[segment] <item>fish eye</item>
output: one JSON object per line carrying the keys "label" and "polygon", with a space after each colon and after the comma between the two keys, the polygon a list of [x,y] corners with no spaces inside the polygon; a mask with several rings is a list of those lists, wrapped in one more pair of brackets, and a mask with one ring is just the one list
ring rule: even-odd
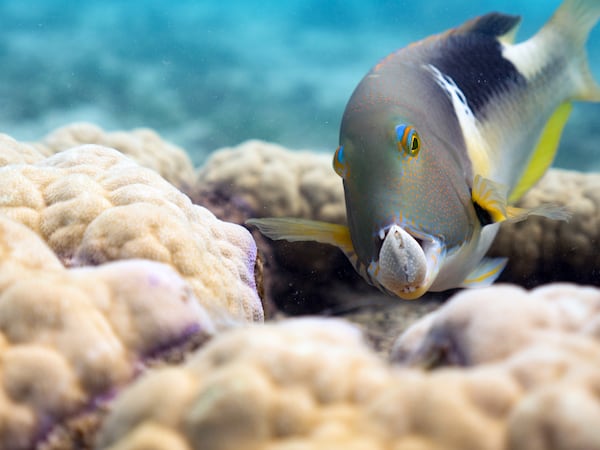
{"label": "fish eye", "polygon": [[334,154],[333,161],[333,167],[335,171],[340,177],[344,177],[346,170],[345,159],[344,148],[343,144],[336,149]]}
{"label": "fish eye", "polygon": [[410,156],[414,156],[419,153],[420,147],[420,140],[415,131],[411,138],[411,141],[409,153],[412,155]]}
{"label": "fish eye", "polygon": [[417,156],[420,150],[421,146],[421,141],[415,128],[409,125],[404,124],[396,125],[396,140],[397,146],[399,151],[407,154],[412,157]]}

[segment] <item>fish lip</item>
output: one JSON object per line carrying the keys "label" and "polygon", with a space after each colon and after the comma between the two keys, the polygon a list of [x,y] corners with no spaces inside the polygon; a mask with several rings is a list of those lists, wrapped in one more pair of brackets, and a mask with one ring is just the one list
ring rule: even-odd
{"label": "fish lip", "polygon": [[395,223],[391,223],[379,229],[377,233],[378,238],[377,243],[377,254],[379,254],[384,241],[392,227],[396,226],[400,228],[407,233],[417,242],[425,253],[427,249],[427,245],[428,241],[432,241],[434,239],[428,239],[422,234],[418,234],[409,228],[402,224]]}
{"label": "fish lip", "polygon": [[[379,229],[377,235],[379,239],[377,251],[378,258],[376,262],[378,269],[375,276],[384,289],[404,299],[416,299],[423,295],[429,288],[437,273],[437,257],[440,253],[440,240],[418,232],[400,224],[393,222]],[[407,261],[413,264],[413,270],[400,270],[395,266],[399,259],[406,265]],[[392,229],[400,234],[406,233],[402,236],[398,236],[395,240],[391,236],[384,252],[384,246]],[[390,242],[393,246],[399,242],[401,248],[390,251]],[[397,257],[389,267],[382,267],[390,263],[390,255]],[[403,238],[411,241],[402,243]]]}

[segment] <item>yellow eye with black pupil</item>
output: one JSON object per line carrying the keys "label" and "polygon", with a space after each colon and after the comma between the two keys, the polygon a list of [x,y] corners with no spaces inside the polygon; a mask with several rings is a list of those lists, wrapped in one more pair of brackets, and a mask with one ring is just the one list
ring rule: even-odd
{"label": "yellow eye with black pupil", "polygon": [[411,155],[415,155],[419,152],[420,148],[420,142],[418,137],[415,133],[412,137],[409,152]]}

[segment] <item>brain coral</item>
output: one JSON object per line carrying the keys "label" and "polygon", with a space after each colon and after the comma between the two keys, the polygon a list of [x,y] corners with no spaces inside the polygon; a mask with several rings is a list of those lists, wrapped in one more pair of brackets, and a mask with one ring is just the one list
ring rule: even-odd
{"label": "brain coral", "polygon": [[600,338],[600,290],[590,287],[580,287],[569,284],[553,284],[535,289],[529,292],[517,286],[501,284],[481,290],[466,290],[456,295],[448,302],[416,323],[397,340],[392,351],[392,358],[410,365],[429,364],[470,366],[502,360],[519,351],[538,342],[566,344],[570,341],[588,341]]}
{"label": "brain coral", "polygon": [[186,152],[182,149],[161,139],[157,133],[149,129],[136,129],[129,131],[106,132],[96,125],[85,123],[73,123],[56,130],[47,135],[41,142],[33,144],[45,154],[55,153],[84,144],[98,144],[116,149],[130,157],[142,166],[150,168],[159,173],[165,179],[181,189],[185,189],[193,184],[196,176],[193,166]]}
{"label": "brain coral", "polygon": [[527,285],[535,285],[545,282],[559,280],[567,280],[582,283],[600,283],[600,253],[597,246],[600,241],[600,174],[594,173],[587,174],[571,171],[552,169],[544,176],[536,187],[523,198],[519,205],[533,207],[543,203],[553,203],[566,206],[573,215],[568,222],[548,220],[540,217],[531,217],[521,223],[504,223],[490,251],[492,255],[510,256],[510,260],[503,275],[504,279]]}
{"label": "brain coral", "polygon": [[18,142],[10,136],[0,133],[0,167],[8,164],[23,163],[32,163],[44,157],[40,150],[32,146]]}
{"label": "brain coral", "polygon": [[170,264],[189,283],[199,301],[215,317],[220,314],[226,320],[262,320],[262,307],[255,287],[254,272],[256,249],[252,237],[243,227],[218,220],[207,209],[192,204],[188,198],[152,170],[141,167],[114,149],[93,145],[85,145],[61,152],[29,164],[8,164],[0,168],[0,213],[26,225],[41,236],[64,264],[69,267],[95,265],[114,260],[142,258]]}
{"label": "brain coral", "polygon": [[[551,449],[600,448],[600,435],[597,431],[600,424],[598,314],[600,307],[600,291],[557,286],[531,295],[535,305],[541,296],[562,305],[569,313],[560,326],[548,326],[561,336],[556,339],[534,339],[521,341],[522,345],[496,356],[495,361],[467,368],[443,368],[427,372],[415,369],[391,367],[365,346],[357,329],[347,323],[331,319],[299,319],[229,331],[218,336],[180,367],[150,371],[125,391],[115,404],[98,437],[98,448],[111,450],[166,449],[171,445],[178,449],[209,448],[213,450],[237,449],[381,449],[458,450]],[[514,317],[520,313],[517,302],[511,302],[510,315],[495,316],[495,321],[505,323],[504,330],[519,334],[521,321],[511,327]],[[469,292],[479,298],[479,306],[490,303],[489,298],[511,294],[500,289]],[[582,315],[593,310],[595,316],[585,322]],[[585,332],[574,325],[584,322],[589,324]],[[529,298],[525,292],[519,291],[521,300]],[[421,342],[426,333],[420,335],[413,343]],[[482,306],[480,316],[491,311]],[[544,327],[532,322],[531,327]]]}
{"label": "brain coral", "polygon": [[96,267],[66,269],[42,240],[28,228],[0,215],[0,448],[13,450],[28,449],[47,438],[57,424],[89,409],[107,395],[131,380],[145,359],[170,347],[176,346],[195,335],[212,333],[213,325],[194,297],[187,283],[169,266],[156,262],[140,260],[119,261]]}
{"label": "brain coral", "polygon": [[233,148],[227,148],[214,152],[199,171],[198,178],[199,191],[226,191],[241,201],[245,202],[255,216],[285,216],[309,218],[335,222],[345,222],[345,210],[343,194],[340,180],[331,168],[331,156],[307,151],[291,151],[277,145],[256,140],[252,140]]}

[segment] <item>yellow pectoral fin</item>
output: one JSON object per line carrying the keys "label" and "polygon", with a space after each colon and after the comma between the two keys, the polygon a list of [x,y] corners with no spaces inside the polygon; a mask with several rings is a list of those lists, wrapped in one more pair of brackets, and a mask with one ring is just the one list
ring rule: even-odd
{"label": "yellow pectoral fin", "polygon": [[554,112],[546,124],[537,143],[535,150],[521,178],[508,197],[508,203],[512,204],[519,200],[542,176],[547,170],[554,159],[559,143],[562,132],[572,109],[572,104],[568,102],[560,105]]}
{"label": "yellow pectoral fin", "polygon": [[552,204],[543,204],[533,208],[521,208],[509,206],[507,208],[508,220],[511,222],[518,222],[523,220],[532,215],[542,216],[554,220],[559,220],[568,221],[572,214],[566,207]]}
{"label": "yellow pectoral fin", "polygon": [[472,191],[472,201],[488,213],[492,222],[500,222],[507,219],[506,202],[506,188],[502,185],[479,175],[476,175],[474,179]]}
{"label": "yellow pectoral fin", "polygon": [[286,240],[291,242],[304,241],[315,241],[321,243],[333,245],[338,247],[347,254],[354,252],[349,230],[347,226],[319,221],[291,218],[264,218],[260,219],[248,219],[245,224],[256,226],[262,234],[274,240]]}
{"label": "yellow pectoral fin", "polygon": [[[521,221],[532,215],[543,216],[555,220],[568,220],[571,216],[570,212],[564,207],[552,204],[543,204],[533,208],[521,208],[507,205],[504,186],[500,184],[483,177],[476,175],[474,180],[472,192],[472,201],[482,209],[489,215],[487,223],[490,221],[494,223],[506,221],[515,222]],[[483,221],[483,225],[487,224]]]}

